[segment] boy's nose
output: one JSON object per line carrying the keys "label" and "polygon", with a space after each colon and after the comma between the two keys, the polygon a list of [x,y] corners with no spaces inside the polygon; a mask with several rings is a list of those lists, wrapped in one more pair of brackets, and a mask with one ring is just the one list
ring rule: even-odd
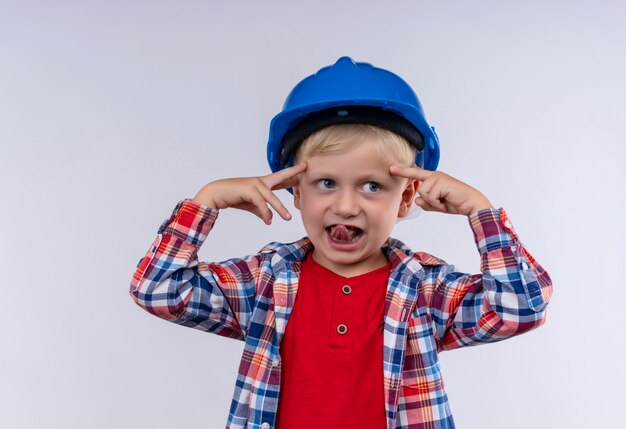
{"label": "boy's nose", "polygon": [[353,217],[359,214],[360,208],[357,200],[357,196],[349,190],[343,190],[337,194],[335,199],[333,203],[333,211],[338,215],[345,217]]}

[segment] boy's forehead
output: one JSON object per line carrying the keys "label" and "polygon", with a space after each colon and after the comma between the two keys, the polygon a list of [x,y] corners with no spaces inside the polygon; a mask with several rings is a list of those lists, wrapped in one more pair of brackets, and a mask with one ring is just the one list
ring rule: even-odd
{"label": "boy's forehead", "polygon": [[372,168],[380,168],[387,171],[392,162],[389,156],[385,156],[369,144],[364,144],[359,146],[355,146],[336,151],[315,155],[306,160],[310,167],[317,168],[325,168],[345,170],[346,169],[356,169],[365,165]]}
{"label": "boy's forehead", "polygon": [[371,153],[363,153],[358,156],[351,155],[348,151],[341,154],[334,153],[319,155],[313,157],[307,161],[308,166],[305,174],[310,175],[359,176],[376,175],[383,176],[390,176],[389,167],[391,163],[379,154]]}

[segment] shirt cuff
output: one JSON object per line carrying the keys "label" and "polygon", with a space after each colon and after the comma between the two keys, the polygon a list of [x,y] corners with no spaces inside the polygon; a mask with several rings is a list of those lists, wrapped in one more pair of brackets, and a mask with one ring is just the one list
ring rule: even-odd
{"label": "shirt cuff", "polygon": [[469,223],[472,230],[477,248],[481,255],[492,250],[511,246],[518,242],[518,237],[512,225],[504,208],[485,208],[472,213],[468,218]]}
{"label": "shirt cuff", "polygon": [[157,232],[162,235],[171,234],[183,240],[194,246],[199,247],[207,237],[213,226],[218,215],[218,210],[203,205],[196,202],[191,199],[186,199],[179,202],[176,206],[171,216],[161,224]]}

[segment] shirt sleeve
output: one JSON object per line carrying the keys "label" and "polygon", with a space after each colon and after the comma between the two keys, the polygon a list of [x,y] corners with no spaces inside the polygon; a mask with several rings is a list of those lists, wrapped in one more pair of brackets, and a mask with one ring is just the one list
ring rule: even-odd
{"label": "shirt sleeve", "polygon": [[203,263],[198,261],[197,252],[209,234],[218,215],[218,211],[187,199],[178,203],[172,214],[158,229],[158,234],[145,256],[139,261],[130,286],[130,295],[137,304],[149,313],[181,325],[237,339],[244,339],[255,299],[257,277],[263,254],[228,260],[220,263]]}
{"label": "shirt sleeve", "polygon": [[448,350],[460,347],[498,341],[532,330],[545,322],[546,307],[552,294],[552,282],[548,274],[521,243],[504,209],[487,208],[475,212],[468,218],[481,260],[481,274],[457,273],[452,265],[444,265],[437,275],[431,304],[432,316],[440,350]]}

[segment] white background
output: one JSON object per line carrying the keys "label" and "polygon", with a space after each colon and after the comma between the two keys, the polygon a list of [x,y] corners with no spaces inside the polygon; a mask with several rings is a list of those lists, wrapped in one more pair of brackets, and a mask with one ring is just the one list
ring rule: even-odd
{"label": "white background", "polygon": [[[624,200],[626,35],[623,2],[560,1],[542,2],[485,1],[461,2],[394,1],[272,2],[232,1],[0,1],[0,201],[1,205],[0,424],[3,428],[220,428],[226,421],[242,344],[159,320],[134,305],[127,291],[136,264],[147,250],[159,226],[180,199],[193,196],[204,183],[222,177],[266,174],[265,147],[270,119],[280,110],[286,94],[299,80],[344,55],[395,71],[413,86],[441,140],[440,169],[479,188],[495,205],[505,207],[523,243],[552,276],[556,289],[544,328],[498,344],[443,353],[440,359],[453,412],[459,428],[562,428],[617,427],[624,410]],[[393,234],[415,248],[437,255],[463,271],[476,272],[480,262],[465,217],[424,212],[419,218],[398,224]],[[271,240],[294,241],[305,234],[298,218],[267,227],[252,214],[224,209],[209,241],[199,253],[203,260],[220,260],[252,253]],[[279,195],[292,208],[288,192]]]}

